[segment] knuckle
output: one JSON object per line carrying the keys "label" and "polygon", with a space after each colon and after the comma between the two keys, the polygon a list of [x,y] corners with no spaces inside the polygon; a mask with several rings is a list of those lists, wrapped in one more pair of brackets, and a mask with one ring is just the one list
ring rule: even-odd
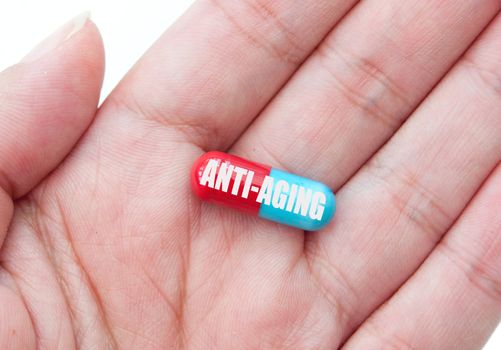
{"label": "knuckle", "polygon": [[[291,65],[297,65],[301,63],[308,52],[308,50],[300,45],[301,41],[296,32],[282,20],[277,12],[273,7],[273,2],[266,0],[246,0],[242,2],[227,2],[219,0],[211,0],[212,4],[218,9],[223,12],[228,21],[237,29],[237,32],[255,46],[268,52],[271,56]],[[245,12],[246,16],[239,16],[239,12]]]}
{"label": "knuckle", "polygon": [[132,93],[126,93],[122,92],[122,94],[117,94],[110,96],[107,101],[107,105],[117,110],[126,112],[155,124],[173,132],[175,135],[179,136],[179,142],[183,141],[194,145],[201,149],[219,149],[222,136],[225,132],[224,128],[218,122],[218,118],[212,114],[206,114],[203,119],[196,116],[188,116],[183,113],[172,113],[168,111],[164,111],[147,104],[143,103]]}
{"label": "knuckle", "polygon": [[389,128],[394,129],[400,126],[412,109],[412,103],[408,101],[402,89],[396,81],[392,79],[382,66],[379,59],[372,57],[360,57],[346,50],[338,49],[335,44],[327,41],[318,49],[318,57],[321,65],[333,79],[333,84],[350,104],[362,111],[364,115],[385,124]]}
{"label": "knuckle", "polygon": [[439,241],[453,220],[452,216],[447,209],[440,197],[438,196],[419,180],[419,176],[413,173],[394,169],[386,165],[378,159],[372,159],[366,167],[366,171],[375,179],[382,184],[392,206],[398,217],[404,218],[407,222],[415,224],[419,231],[425,233],[433,244]]}
{"label": "knuckle", "polygon": [[444,256],[464,274],[470,284],[487,296],[501,303],[501,268],[497,259],[492,257],[498,257],[501,252],[501,240],[498,239],[495,243],[491,244],[490,249],[492,254],[486,254],[476,255],[467,252],[467,249],[459,249],[447,241],[444,241],[439,247],[439,252]]}

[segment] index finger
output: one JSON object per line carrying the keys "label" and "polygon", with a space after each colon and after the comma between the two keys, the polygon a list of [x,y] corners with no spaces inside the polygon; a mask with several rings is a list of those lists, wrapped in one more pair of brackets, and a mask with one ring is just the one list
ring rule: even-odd
{"label": "index finger", "polygon": [[108,102],[135,117],[156,121],[176,132],[181,138],[204,149],[226,149],[275,94],[303,61],[344,14],[355,4],[357,0],[345,0],[339,1],[323,0],[310,2],[285,0],[274,1],[266,0],[226,1],[214,0],[200,0],[152,47],[111,95]]}

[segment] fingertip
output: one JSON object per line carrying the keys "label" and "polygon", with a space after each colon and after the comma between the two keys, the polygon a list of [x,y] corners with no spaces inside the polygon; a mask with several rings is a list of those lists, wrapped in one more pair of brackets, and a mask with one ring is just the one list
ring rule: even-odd
{"label": "fingertip", "polygon": [[96,25],[88,18],[79,16],[62,27],[53,34],[23,60],[0,74],[0,138],[2,142],[0,153],[0,174],[7,179],[2,181],[11,184],[13,197],[22,196],[58,165],[71,150],[91,123],[97,111],[104,74],[104,51],[102,38]]}

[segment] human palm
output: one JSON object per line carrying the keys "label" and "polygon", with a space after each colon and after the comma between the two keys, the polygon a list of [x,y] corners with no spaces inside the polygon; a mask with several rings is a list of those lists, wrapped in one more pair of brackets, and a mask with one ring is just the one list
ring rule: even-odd
{"label": "human palm", "polygon": [[[0,74],[0,232],[5,233],[0,258],[0,349],[173,349],[376,349],[380,348],[465,349],[480,347],[498,323],[501,313],[501,98],[501,22],[499,1],[360,1],[228,1],[200,1],[152,47],[97,110],[104,58],[97,28],[84,17],[70,23],[26,59]],[[191,192],[189,174],[192,164],[204,151],[222,150],[325,182],[337,192],[338,211],[332,223],[320,232],[303,232],[199,201]]]}

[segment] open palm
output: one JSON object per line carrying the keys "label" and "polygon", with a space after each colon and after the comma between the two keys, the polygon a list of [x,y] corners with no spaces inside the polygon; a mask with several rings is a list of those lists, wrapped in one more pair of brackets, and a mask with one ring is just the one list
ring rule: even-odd
{"label": "open palm", "polygon": [[[0,264],[0,349],[332,349],[344,346],[348,349],[476,349],[483,344],[501,317],[501,23],[499,0],[362,1],[200,0],[141,59],[100,108],[96,110],[103,72],[103,52],[96,26],[84,17],[70,23],[22,61],[0,74]],[[194,161],[207,150],[222,150],[327,183],[337,192],[338,211],[332,223],[319,233],[302,232],[199,201],[190,188],[189,172]]]}

